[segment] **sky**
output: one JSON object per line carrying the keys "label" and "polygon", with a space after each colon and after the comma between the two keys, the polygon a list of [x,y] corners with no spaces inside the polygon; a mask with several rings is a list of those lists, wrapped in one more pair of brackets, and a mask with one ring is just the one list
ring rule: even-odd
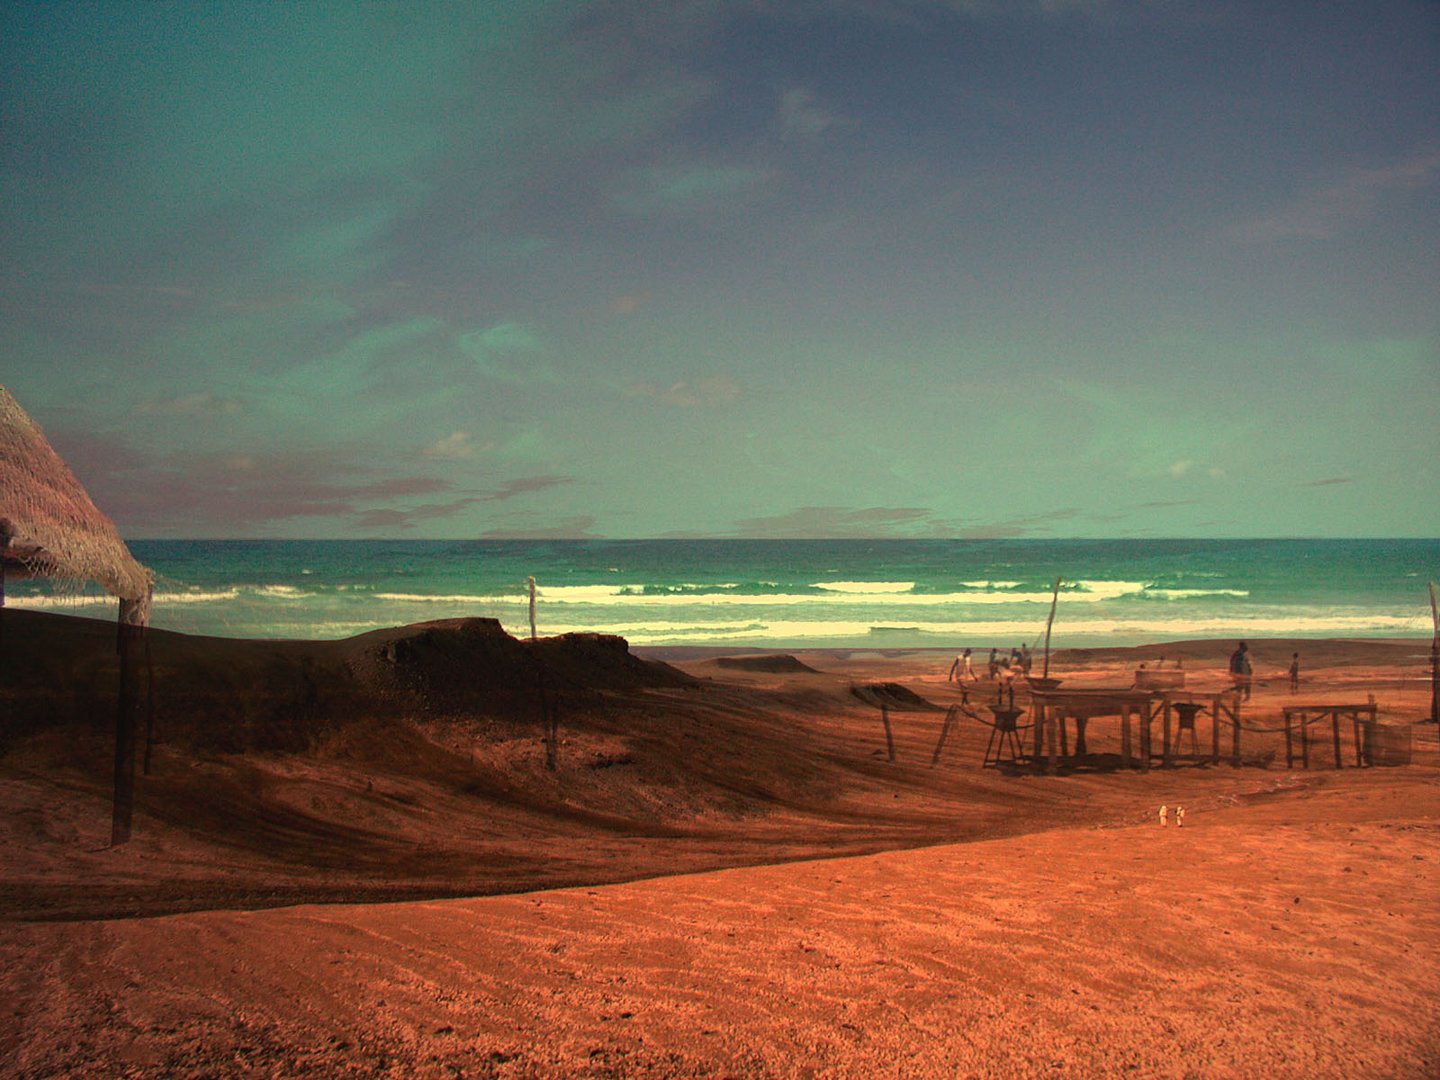
{"label": "sky", "polygon": [[0,376],[126,537],[1193,537],[1440,536],[1440,4],[1415,0],[719,0],[465,3],[0,3]]}

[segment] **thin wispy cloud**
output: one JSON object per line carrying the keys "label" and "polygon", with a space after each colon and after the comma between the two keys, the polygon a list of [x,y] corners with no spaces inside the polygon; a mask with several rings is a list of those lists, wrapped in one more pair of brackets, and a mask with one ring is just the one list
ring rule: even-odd
{"label": "thin wispy cloud", "polygon": [[779,515],[746,518],[735,523],[735,535],[743,537],[786,539],[799,538],[840,539],[880,535],[911,535],[932,533],[933,513],[930,509],[909,507],[882,507],[854,508],[834,506],[807,506]]}
{"label": "thin wispy cloud", "polygon": [[495,444],[491,442],[478,443],[469,432],[457,430],[422,448],[420,452],[423,457],[439,460],[469,460],[486,451],[493,449]]}
{"label": "thin wispy cloud", "polygon": [[210,418],[225,416],[234,416],[244,412],[244,406],[236,399],[207,392],[198,392],[171,398],[146,401],[135,406],[134,411],[137,415]]}
{"label": "thin wispy cloud", "polygon": [[507,482],[502,488],[483,497],[482,501],[491,502],[505,500],[575,482],[573,477],[558,475],[542,475],[515,479]]}
{"label": "thin wispy cloud", "polygon": [[838,126],[848,123],[844,118],[820,106],[813,91],[802,87],[794,87],[782,92],[777,112],[777,125],[782,136],[791,139],[817,139]]}
{"label": "thin wispy cloud", "polygon": [[1440,151],[1429,151],[1389,165],[1351,170],[1335,182],[1316,186],[1300,193],[1290,202],[1269,213],[1238,224],[1228,231],[1232,238],[1248,242],[1260,242],[1287,239],[1330,240],[1345,230],[1372,217],[1387,197],[1395,193],[1419,190],[1433,185],[1440,176]]}
{"label": "thin wispy cloud", "polygon": [[693,383],[683,380],[664,386],[646,381],[633,384],[626,388],[625,395],[633,399],[652,400],[662,404],[682,408],[729,405],[739,400],[744,394],[743,388],[737,379],[727,375],[705,377]]}

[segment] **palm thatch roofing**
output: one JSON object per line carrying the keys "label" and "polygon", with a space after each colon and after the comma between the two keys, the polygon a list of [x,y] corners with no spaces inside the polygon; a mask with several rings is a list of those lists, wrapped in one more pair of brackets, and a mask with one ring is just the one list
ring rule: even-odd
{"label": "palm thatch roofing", "polygon": [[99,510],[39,428],[7,390],[0,385],[0,567],[7,576],[46,576],[71,586],[93,581],[112,595],[128,601],[147,601],[154,576],[132,556],[112,521]]}

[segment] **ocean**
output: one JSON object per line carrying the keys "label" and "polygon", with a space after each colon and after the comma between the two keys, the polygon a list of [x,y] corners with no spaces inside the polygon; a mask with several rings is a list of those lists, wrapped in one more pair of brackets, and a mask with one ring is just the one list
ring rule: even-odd
{"label": "ocean", "polygon": [[[461,616],[493,617],[516,636],[529,635],[527,577],[537,580],[537,628],[541,635],[588,631],[624,636],[633,645],[691,645],[775,648],[1008,648],[1041,639],[1055,579],[1062,579],[1052,641],[1053,648],[1160,643],[1198,637],[1429,637],[1432,629],[1426,582],[1440,577],[1440,540],[960,540],[224,541],[132,541],[133,553],[157,574],[153,626],[194,634],[266,638],[336,639],[383,627]],[[42,581],[10,584],[10,605],[105,617],[114,603],[94,591],[56,595]]]}

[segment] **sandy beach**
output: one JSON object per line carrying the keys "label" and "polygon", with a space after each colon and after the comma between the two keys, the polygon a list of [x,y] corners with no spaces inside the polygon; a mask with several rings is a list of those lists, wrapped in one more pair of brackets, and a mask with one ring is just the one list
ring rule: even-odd
{"label": "sandy beach", "polygon": [[[1118,719],[1091,719],[1089,757],[1056,771],[980,767],[991,729],[962,714],[932,765],[947,709],[961,700],[947,654],[913,649],[778,654],[629,649],[617,639],[581,637],[518,642],[476,620],[388,630],[341,642],[243,642],[151,632],[156,694],[149,774],[138,777],[133,841],[108,846],[113,733],[113,626],[13,610],[6,613],[0,845],[0,1067],[7,1075],[784,1076],[1431,1076],[1440,1070],[1440,878],[1440,757],[1429,715],[1428,642],[1256,640],[1254,697],[1242,706],[1243,767],[1213,761],[1184,742],[1169,768],[1117,769]],[[1050,671],[1072,688],[1130,686],[1137,668],[1183,665],[1186,691],[1223,692],[1230,641],[1196,641],[1133,649],[1058,651]],[[1380,724],[1404,733],[1410,764],[1357,768],[1348,726],[1336,770],[1330,725],[1316,727],[1308,768],[1285,768],[1283,706],[1367,703],[1373,694]],[[560,739],[547,749],[539,701],[555,706]],[[1187,807],[1184,829],[1158,826],[1159,805]],[[983,717],[996,687],[967,688],[971,710]],[[1302,684],[1292,693],[1283,670],[1299,650]]]}

